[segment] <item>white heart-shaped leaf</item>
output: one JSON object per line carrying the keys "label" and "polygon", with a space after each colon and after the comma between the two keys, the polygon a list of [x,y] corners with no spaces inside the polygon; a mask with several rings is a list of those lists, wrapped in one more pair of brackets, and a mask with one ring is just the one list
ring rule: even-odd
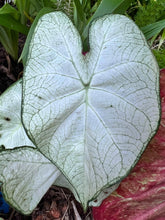
{"label": "white heart-shaped leaf", "polygon": [[0,152],[0,180],[3,184],[2,189],[6,201],[18,210],[25,214],[30,214],[37,205],[40,200],[57,178],[61,174],[59,170],[47,159],[37,150],[29,147],[25,147],[23,148],[19,148],[11,150],[7,150]]}
{"label": "white heart-shaped leaf", "polygon": [[136,25],[129,19],[121,15],[107,15],[93,22],[89,32],[90,53],[89,51],[86,56],[82,56],[82,46],[80,37],[77,31],[67,16],[60,12],[54,12],[43,16],[38,23],[35,30],[31,41],[27,63],[23,81],[23,122],[28,134],[41,152],[59,168],[76,191],[82,204],[86,208],[88,202],[98,195],[104,188],[114,184],[124,178],[137,161],[153,135],[154,135],[157,128],[159,117],[159,73],[157,64],[147,44],[143,35]]}
{"label": "white heart-shaped leaf", "polygon": [[0,146],[2,146],[6,148],[7,149],[24,146],[30,146],[35,147],[34,145],[27,136],[21,122],[21,107],[22,87],[22,81],[20,80],[13,85],[5,92],[0,96]]}

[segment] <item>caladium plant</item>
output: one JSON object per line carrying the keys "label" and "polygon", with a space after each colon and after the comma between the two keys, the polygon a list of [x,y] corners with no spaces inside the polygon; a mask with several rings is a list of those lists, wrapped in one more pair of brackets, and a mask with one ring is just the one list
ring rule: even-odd
{"label": "caladium plant", "polygon": [[[157,64],[151,52],[143,35],[136,25],[129,19],[121,15],[108,15],[93,21],[89,31],[89,40],[90,50],[84,57],[80,35],[67,16],[59,11],[47,14],[40,18],[34,31],[29,47],[26,65],[22,83],[18,82],[7,91],[0,99],[1,110],[0,119],[0,141],[2,149],[0,153],[0,180],[3,184],[2,189],[6,200],[17,209],[26,214],[30,213],[50,186],[54,184],[67,187],[72,191],[85,210],[88,204],[97,205],[108,195],[104,192],[108,187],[108,193],[112,192],[137,162],[148,143],[155,133],[157,129],[159,118],[159,72]],[[9,136],[10,140],[5,138],[5,136]]]}

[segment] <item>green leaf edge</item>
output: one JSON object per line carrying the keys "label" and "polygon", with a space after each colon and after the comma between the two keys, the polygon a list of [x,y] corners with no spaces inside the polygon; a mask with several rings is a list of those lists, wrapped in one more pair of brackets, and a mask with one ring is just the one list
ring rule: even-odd
{"label": "green leaf edge", "polygon": [[41,9],[38,13],[33,23],[32,24],[27,37],[23,50],[20,57],[18,61],[19,63],[22,59],[23,63],[24,67],[27,61],[27,58],[29,50],[29,47],[32,37],[33,34],[36,26],[38,22],[38,21],[43,15],[54,11],[54,10],[55,9],[46,7],[42,9]]}
{"label": "green leaf edge", "polygon": [[[27,216],[31,213],[26,214],[28,213],[24,213],[24,210],[20,209],[20,210],[15,207],[16,206],[12,204],[15,204],[9,201],[11,200],[8,200],[6,196],[4,190],[4,186],[2,185],[4,185],[3,181],[0,180],[0,185],[2,194],[4,199],[7,203],[9,206],[14,207],[14,208],[18,213],[22,213]],[[7,151],[8,152],[10,152],[19,151],[20,149],[25,150],[23,149],[28,149],[34,151],[38,151],[37,149],[30,146],[23,146],[20,148],[19,146],[17,149],[17,147],[13,149],[6,149],[0,150],[0,154]]]}

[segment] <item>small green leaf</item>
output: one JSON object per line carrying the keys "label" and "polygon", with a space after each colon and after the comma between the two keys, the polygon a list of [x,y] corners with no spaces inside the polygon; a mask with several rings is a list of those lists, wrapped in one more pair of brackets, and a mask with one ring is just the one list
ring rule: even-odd
{"label": "small green leaf", "polygon": [[5,49],[13,58],[15,61],[18,57],[18,32],[14,31],[2,26],[0,26],[0,41],[2,45],[3,45]]}
{"label": "small green leaf", "polygon": [[159,41],[158,50],[159,50],[161,46],[162,46],[165,41],[165,27],[164,29],[161,36]]}
{"label": "small green leaf", "polygon": [[133,0],[102,0],[98,8],[94,14],[91,18],[90,21],[84,30],[84,31],[82,35],[84,41],[87,38],[88,32],[89,27],[92,21],[97,18],[103,16],[107,14],[113,14],[111,13],[119,14],[123,14],[126,10],[131,4],[132,1],[133,3]]}
{"label": "small green leaf", "polygon": [[43,0],[29,0],[32,5],[34,6],[35,10],[35,11],[39,12],[44,6],[43,4]]}
{"label": "small green leaf", "polygon": [[20,16],[19,10],[18,12],[15,8],[8,4],[6,4],[1,8],[0,9],[0,15],[11,15],[15,20],[19,20]]}
{"label": "small green leaf", "polygon": [[18,21],[11,17],[13,16],[9,15],[0,15],[0,25],[1,25],[10,29],[24,34],[27,35],[28,31],[29,30],[27,26],[23,25]]}
{"label": "small green leaf", "polygon": [[99,17],[107,14],[118,13],[124,13],[131,4],[132,1],[133,3],[133,0],[110,0],[112,1],[106,0],[102,0],[102,1],[99,6],[92,18],[91,20],[92,20]]}
{"label": "small green leaf", "polygon": [[83,9],[83,7],[79,0],[74,0],[75,6],[76,4],[77,13],[79,17],[82,21],[85,21],[85,15]]}
{"label": "small green leaf", "polygon": [[25,14],[28,13],[30,5],[30,1],[28,0],[16,0],[16,5],[20,13],[20,22],[21,24],[26,25],[27,20],[27,16],[26,18]]}
{"label": "small green leaf", "polygon": [[141,28],[141,29],[143,32],[147,40],[154,36],[155,35],[159,33],[161,33],[159,32],[165,28],[165,19],[162,20],[157,22],[156,22],[152,24],[150,24],[146,26]]}

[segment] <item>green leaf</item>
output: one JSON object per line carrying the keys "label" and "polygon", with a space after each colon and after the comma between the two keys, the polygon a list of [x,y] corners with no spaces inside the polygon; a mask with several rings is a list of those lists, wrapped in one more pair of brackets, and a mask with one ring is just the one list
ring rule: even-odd
{"label": "green leaf", "polygon": [[39,19],[45,14],[49,13],[55,10],[51,9],[53,8],[48,8],[44,7],[46,8],[41,9],[40,13],[39,11],[32,25],[31,26],[30,30],[27,37],[23,50],[19,59],[19,61],[22,60],[24,65],[24,67],[27,60],[27,57],[29,49],[29,45],[34,31]]}
{"label": "green leaf", "polygon": [[10,29],[24,34],[27,35],[28,31],[28,27],[24,25],[23,25],[18,21],[14,19],[9,15],[0,15],[0,25],[1,25]]}
{"label": "green leaf", "polygon": [[159,50],[165,41],[165,27],[164,29],[161,36],[159,41],[158,50]]}
{"label": "green leaf", "polygon": [[89,27],[92,21],[97,18],[107,14],[113,14],[111,13],[119,14],[123,14],[126,10],[131,4],[132,1],[133,3],[133,0],[102,0],[98,8],[94,14],[91,18],[90,21],[84,30],[83,34],[82,35],[83,39],[85,40],[87,37]]}
{"label": "green leaf", "polygon": [[40,153],[35,149],[28,147],[21,148],[10,150],[0,151],[0,180],[3,184],[2,185],[2,190],[5,200],[12,206],[19,211],[25,214],[30,214],[40,201],[42,197],[60,174],[60,171],[48,160]]}
{"label": "green leaf", "polygon": [[0,9],[0,15],[11,15],[15,20],[19,20],[20,16],[20,14],[15,8],[8,4],[6,4],[1,8]]}
{"label": "green leaf", "polygon": [[20,21],[18,20],[20,16],[20,14],[17,10],[10,6],[10,5],[7,4],[3,6],[0,10],[0,25],[1,25],[8,28],[9,29],[19,32],[23,33],[23,34],[27,35],[28,31],[28,27],[20,23]]}
{"label": "green leaf", "polygon": [[104,14],[120,13],[125,13],[125,12],[131,4],[134,1],[132,0],[110,0],[112,1],[106,0],[102,0],[102,1],[99,6],[92,18],[92,20],[101,16],[106,15]]}
{"label": "green leaf", "polygon": [[74,0],[74,6],[75,4],[74,11],[74,23],[78,30],[80,34],[83,32],[85,25],[86,27],[87,22],[86,18],[86,14],[82,4],[81,4],[79,0]]}
{"label": "green leaf", "polygon": [[147,40],[154,36],[155,35],[161,32],[161,29],[162,31],[165,27],[165,19],[162,20],[157,22],[156,22],[152,24],[150,24],[146,26],[141,28],[141,29],[143,32]]}
{"label": "green leaf", "polygon": [[27,21],[27,17],[25,15],[27,12],[27,15],[30,7],[30,1],[28,0],[16,0],[16,5],[19,11],[21,16],[20,19],[21,24],[26,25]]}
{"label": "green leaf", "polygon": [[156,22],[164,18],[165,18],[165,1],[163,0],[149,0],[147,1],[143,1],[141,6],[140,0],[139,2],[138,0],[138,6],[136,12],[133,16],[136,24],[140,27],[144,27],[145,26]]}
{"label": "green leaf", "polygon": [[44,7],[43,2],[44,1],[38,0],[29,0],[30,2],[34,7],[37,12],[38,12]]}
{"label": "green leaf", "polygon": [[15,61],[18,57],[18,33],[5,27],[1,26],[0,27],[0,41],[2,45],[3,45],[5,49],[13,58]]}
{"label": "green leaf", "polygon": [[94,21],[91,26],[89,33],[90,52],[83,56],[82,53],[82,43],[78,32],[66,15],[60,12],[56,12],[47,14],[40,18],[33,34],[29,49],[27,61],[23,79],[23,94],[22,117],[25,129],[38,150],[57,166],[68,180],[76,192],[85,210],[88,202],[92,200],[104,189],[117,183],[123,179],[137,162],[148,143],[155,133],[157,129],[159,118],[159,70],[156,62],[143,35],[136,25],[127,17],[120,15],[108,15]]}
{"label": "green leaf", "polygon": [[83,9],[83,7],[79,0],[74,0],[75,5],[77,10],[77,14],[82,21],[85,21],[85,15]]}
{"label": "green leaf", "polygon": [[160,69],[165,68],[165,49],[158,50],[154,49],[156,50],[152,50],[152,51],[154,54],[156,58],[159,65],[159,67]]}
{"label": "green leaf", "polygon": [[35,147],[34,145],[27,136],[21,122],[21,103],[22,85],[22,81],[20,80],[13,85],[0,96],[0,107],[1,105],[0,112],[0,146],[2,146],[8,149],[24,146],[31,146]]}

